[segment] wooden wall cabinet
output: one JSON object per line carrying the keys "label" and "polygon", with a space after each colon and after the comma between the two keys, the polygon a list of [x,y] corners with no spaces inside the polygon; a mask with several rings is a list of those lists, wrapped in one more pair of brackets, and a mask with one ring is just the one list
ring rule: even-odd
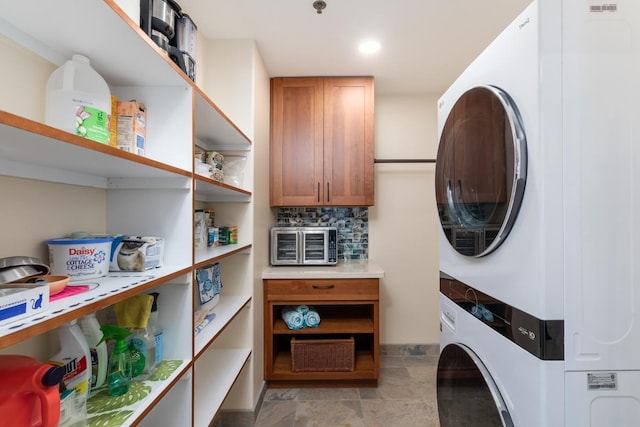
{"label": "wooden wall cabinet", "polygon": [[272,78],[271,83],[271,206],[370,206],[374,204],[374,81],[372,77],[308,78]]}
{"label": "wooden wall cabinet", "polygon": [[[302,387],[309,386],[376,386],[379,378],[379,279],[365,279],[270,279],[264,280],[264,375],[270,386]],[[355,337],[355,370],[346,372],[293,372],[290,348],[290,342],[295,336],[296,340],[313,339],[330,339]],[[289,329],[282,319],[282,308],[288,305],[296,306],[301,304],[314,306],[320,315],[320,325],[316,328]]]}

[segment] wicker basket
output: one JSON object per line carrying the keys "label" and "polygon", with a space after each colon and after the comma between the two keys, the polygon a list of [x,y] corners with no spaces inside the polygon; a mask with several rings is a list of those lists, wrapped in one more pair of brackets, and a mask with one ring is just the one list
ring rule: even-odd
{"label": "wicker basket", "polygon": [[355,351],[354,338],[344,339],[317,339],[297,340],[295,337],[291,339],[291,354],[292,372],[349,372],[354,371],[354,359]]}

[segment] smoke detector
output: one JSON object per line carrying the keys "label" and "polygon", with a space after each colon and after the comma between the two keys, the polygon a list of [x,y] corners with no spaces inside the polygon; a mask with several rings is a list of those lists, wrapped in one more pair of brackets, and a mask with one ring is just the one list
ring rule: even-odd
{"label": "smoke detector", "polygon": [[317,14],[322,14],[327,5],[325,1],[321,0],[317,0],[313,2],[313,6],[315,10],[316,9]]}

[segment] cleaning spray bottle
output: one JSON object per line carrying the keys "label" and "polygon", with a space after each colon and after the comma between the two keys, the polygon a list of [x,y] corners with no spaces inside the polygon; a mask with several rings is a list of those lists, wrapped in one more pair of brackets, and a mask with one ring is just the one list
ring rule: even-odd
{"label": "cleaning spray bottle", "polygon": [[152,295],[144,295],[142,294],[131,297],[126,300],[116,303],[114,307],[119,326],[131,330],[131,335],[128,340],[132,363],[132,378],[139,380],[144,380],[150,377],[155,369],[155,338],[148,332],[148,323],[154,298]]}
{"label": "cleaning spray bottle", "polygon": [[107,370],[107,378],[109,395],[113,397],[125,394],[129,389],[132,376],[132,364],[130,352],[127,345],[126,338],[132,333],[128,330],[114,326],[106,325],[99,328],[104,334],[99,343],[100,344],[109,339],[114,339],[116,342],[110,357]]}
{"label": "cleaning spray bottle", "polygon": [[106,345],[102,340],[103,333],[101,333],[100,326],[95,313],[91,313],[82,317],[78,320],[78,324],[84,335],[89,345],[91,360],[91,389],[95,389],[103,384],[106,378],[108,361],[108,353]]}
{"label": "cleaning spray bottle", "polygon": [[159,323],[158,315],[157,304],[159,293],[155,292],[150,293],[154,298],[148,323],[148,327],[149,331],[154,338],[155,342],[155,363],[156,367],[162,362],[163,358],[163,332],[161,327]]}
{"label": "cleaning spray bottle", "polygon": [[129,341],[129,349],[132,355],[133,371],[133,377],[139,380],[145,380],[149,378],[155,369],[156,365],[156,358],[155,354],[156,350],[154,337],[149,331],[147,327],[133,329],[131,333],[131,337]]}

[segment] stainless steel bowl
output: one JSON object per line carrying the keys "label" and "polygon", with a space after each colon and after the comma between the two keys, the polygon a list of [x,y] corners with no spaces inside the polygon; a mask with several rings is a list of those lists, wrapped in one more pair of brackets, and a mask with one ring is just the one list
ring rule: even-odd
{"label": "stainless steel bowl", "polygon": [[39,258],[23,256],[11,256],[13,257],[0,258],[0,270],[10,267],[25,265],[38,264],[43,264]]}
{"label": "stainless steel bowl", "polygon": [[21,256],[16,256],[12,257],[0,258],[0,284],[10,283],[28,278],[32,276],[49,274],[50,270],[49,266],[44,264],[37,258]]}

